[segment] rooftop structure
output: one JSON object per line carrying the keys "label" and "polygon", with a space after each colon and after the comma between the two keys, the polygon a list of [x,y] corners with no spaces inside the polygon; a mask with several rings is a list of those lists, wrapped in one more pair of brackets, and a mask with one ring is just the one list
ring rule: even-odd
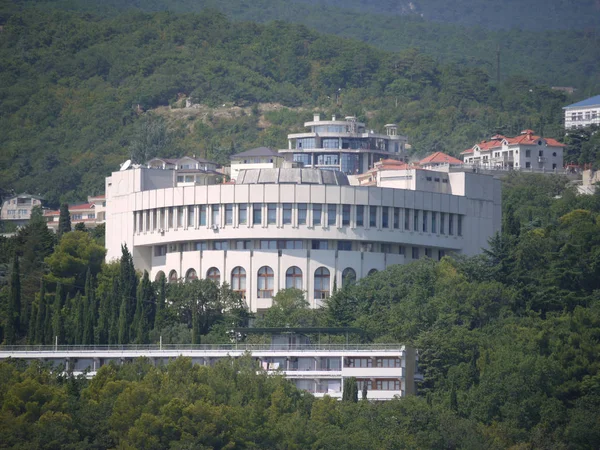
{"label": "rooftop structure", "polygon": [[507,137],[499,134],[491,137],[488,141],[483,141],[462,152],[464,163],[488,169],[531,169],[550,172],[562,170],[563,166],[563,149],[565,145],[551,138],[545,138],[535,135],[533,130],[523,130],[517,137]]}
{"label": "rooftop structure", "polygon": [[597,95],[584,100],[567,106],[563,108],[565,115],[565,129],[571,129],[582,128],[591,125],[600,125],[600,95]]}
{"label": "rooftop structure", "polygon": [[446,154],[442,152],[436,152],[429,155],[418,162],[418,165],[423,168],[434,168],[440,166],[458,166],[463,164],[463,161]]}
{"label": "rooftop structure", "polygon": [[240,170],[249,169],[272,169],[282,167],[284,161],[284,157],[274,150],[266,147],[259,147],[230,156],[231,163],[230,174],[232,180],[236,180]]}
{"label": "rooftop structure", "polygon": [[173,182],[180,186],[209,185],[218,183],[222,180],[223,174],[217,171],[219,167],[217,163],[199,158],[186,156],[178,159],[160,158],[155,158],[147,162],[145,166],[151,169],[157,169],[168,170],[170,174],[169,176],[173,178]]}
{"label": "rooftop structure", "polygon": [[240,171],[237,184],[180,185],[168,171],[139,168],[116,172],[106,179],[106,233],[107,261],[120,258],[122,244],[128,244],[137,270],[148,271],[154,280],[163,273],[171,283],[205,277],[217,282],[226,282],[243,297],[252,311],[261,311],[271,306],[273,296],[281,289],[293,287],[303,290],[310,305],[317,308],[329,296],[335,284],[341,286],[391,266],[426,257],[438,259],[449,253],[477,254],[487,246],[488,239],[501,228],[501,183],[490,176],[464,172],[447,173],[408,168],[403,163],[394,165],[393,170],[380,171],[371,186],[352,186],[343,173],[313,169],[260,169]]}
{"label": "rooftop structure", "polygon": [[302,133],[288,134],[288,148],[278,151],[289,159],[308,167],[332,170],[338,170],[346,174],[354,175],[364,173],[374,166],[374,162],[384,159],[391,159],[402,160],[406,158],[406,137],[398,135],[396,124],[385,124],[385,134],[378,133],[366,127],[365,123],[357,121],[356,117],[348,116],[339,121],[334,115],[331,120],[321,120],[320,115],[315,114],[313,120],[303,124],[309,131]]}

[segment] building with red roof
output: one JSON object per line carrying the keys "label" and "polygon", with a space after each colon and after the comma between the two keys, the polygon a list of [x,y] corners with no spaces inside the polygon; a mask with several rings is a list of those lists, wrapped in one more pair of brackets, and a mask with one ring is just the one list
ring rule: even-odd
{"label": "building with red roof", "polygon": [[546,138],[536,135],[533,130],[525,129],[516,137],[508,137],[501,135],[495,135],[489,141],[485,140],[462,152],[464,163],[488,169],[507,169],[541,171],[550,171],[563,170],[563,150],[565,145],[551,138]]}
{"label": "building with red roof", "polygon": [[423,168],[434,168],[440,166],[451,166],[462,165],[463,161],[442,152],[436,152],[429,155],[418,162],[418,165]]}
{"label": "building with red roof", "polygon": [[[80,204],[69,205],[69,210],[71,221],[73,227],[78,223],[82,223],[88,228],[93,228],[100,224],[105,222],[105,209],[106,205],[105,194],[88,197],[88,202]],[[60,214],[60,210],[44,210],[44,216],[48,222],[47,224],[50,229],[56,230],[58,226]]]}

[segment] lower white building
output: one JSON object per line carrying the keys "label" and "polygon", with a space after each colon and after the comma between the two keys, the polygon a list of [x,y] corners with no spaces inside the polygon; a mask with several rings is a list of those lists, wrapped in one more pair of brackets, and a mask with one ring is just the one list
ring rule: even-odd
{"label": "lower white building", "polygon": [[126,244],[131,251],[136,269],[149,271],[152,280],[164,273],[170,283],[203,277],[228,284],[244,298],[250,310],[256,312],[270,307],[274,295],[281,289],[293,287],[303,290],[311,307],[319,307],[332,291],[334,285],[340,286],[395,264],[401,264],[424,257],[438,259],[449,253],[475,255],[487,246],[488,239],[501,228],[501,185],[490,176],[471,173],[448,173],[416,169],[385,172],[385,177],[372,186],[350,186],[347,177],[340,172],[314,169],[268,169],[240,171],[236,184],[206,185],[190,185],[177,183],[169,170],[134,168],[114,173],[106,179],[106,232],[107,262],[121,257],[121,245]]}
{"label": "lower white building", "polygon": [[386,400],[415,393],[415,381],[421,380],[417,371],[415,350],[398,344],[362,344],[268,345],[240,345],[150,346],[81,347],[77,349],[71,346],[30,346],[0,347],[0,361],[7,359],[39,360],[77,375],[86,374],[93,377],[101,367],[112,362],[121,365],[141,357],[149,358],[154,365],[163,365],[180,356],[191,358],[193,363],[210,366],[225,358],[240,357],[249,351],[259,367],[271,374],[280,373],[290,380],[300,389],[308,391],[318,397],[328,396],[341,399],[345,380],[351,377],[356,378],[359,394],[366,384],[368,400]]}
{"label": "lower white building", "polygon": [[570,129],[583,128],[592,125],[600,126],[600,95],[597,95],[584,100],[567,106],[563,108],[565,114],[564,121],[565,129]]}

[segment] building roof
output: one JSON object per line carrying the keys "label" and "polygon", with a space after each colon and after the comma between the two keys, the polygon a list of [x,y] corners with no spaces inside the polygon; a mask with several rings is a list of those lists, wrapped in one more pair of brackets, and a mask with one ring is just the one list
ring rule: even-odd
{"label": "building roof", "polygon": [[[69,205],[68,209],[70,213],[74,211],[86,210],[90,210],[95,208],[95,205],[92,203],[82,203],[84,204],[73,205]],[[44,212],[44,216],[51,216],[60,215],[60,210],[45,210]]]}
{"label": "building roof", "polygon": [[10,200],[16,198],[29,198],[36,199],[41,201],[45,200],[41,196],[24,193],[19,194],[7,196],[2,200],[5,201]]}
{"label": "building roof", "polygon": [[259,148],[254,148],[231,156],[230,159],[239,159],[247,157],[281,157],[278,152],[270,148],[264,147],[257,147]]}
{"label": "building roof", "polygon": [[350,185],[346,175],[339,171],[308,168],[269,168],[267,169],[246,169],[240,170],[236,180],[236,184],[309,184],[332,185]]}
{"label": "building roof", "polygon": [[563,109],[567,109],[592,106],[600,105],[600,95],[595,95],[597,96],[594,96],[576,103],[563,107]]}
{"label": "building roof", "polygon": [[548,147],[565,147],[566,145],[561,143],[554,139],[550,138],[545,138],[535,135],[533,130],[527,129],[522,131],[518,136],[512,137],[507,137],[500,135],[495,135],[488,141],[485,140],[460,153],[461,155],[473,153],[476,146],[482,152],[489,151],[495,148],[501,147],[503,143],[510,145],[532,145],[540,139],[543,139]]}
{"label": "building roof", "polygon": [[461,164],[464,162],[442,152],[436,152],[432,154],[419,161],[419,165],[432,164]]}

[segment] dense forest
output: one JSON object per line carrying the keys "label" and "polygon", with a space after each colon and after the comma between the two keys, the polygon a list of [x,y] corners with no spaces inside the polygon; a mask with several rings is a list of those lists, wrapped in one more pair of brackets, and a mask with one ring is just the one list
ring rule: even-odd
{"label": "dense forest", "polygon": [[[261,145],[284,147],[286,133],[301,126],[314,110],[342,115],[355,114],[375,129],[396,121],[419,156],[438,150],[454,154],[497,132],[513,135],[528,127],[547,137],[563,138],[561,107],[569,102],[565,94],[515,76],[496,86],[482,69],[453,64],[439,64],[432,58],[412,48],[398,53],[385,52],[359,42],[316,33],[303,26],[275,22],[265,25],[244,22],[234,25],[217,11],[206,11],[199,14],[144,13],[130,12],[108,17],[79,13],[31,8],[19,9],[13,5],[2,8],[0,87],[0,189],[43,195],[51,206],[80,200],[103,191],[104,177],[132,155],[134,149],[147,148],[146,154],[169,156],[195,154],[226,163],[230,154]],[[207,107],[202,110],[181,109],[184,97]],[[238,111],[231,118],[221,114],[222,109]],[[286,107],[267,109],[266,104]]]}
{"label": "dense forest", "polygon": [[495,80],[497,72],[497,50],[501,50],[500,75],[502,79],[512,76],[524,76],[535,82],[558,86],[573,86],[579,89],[577,95],[583,98],[596,94],[600,87],[599,63],[600,59],[599,47],[600,11],[593,0],[579,1],[576,8],[570,2],[558,0],[546,1],[538,0],[493,2],[478,0],[452,1],[429,0],[425,2],[313,0],[230,0],[226,2],[215,0],[196,1],[184,0],[149,0],[142,2],[131,0],[106,0],[102,2],[86,0],[52,0],[43,2],[33,1],[22,3],[51,9],[58,8],[112,17],[125,11],[191,13],[198,13],[210,8],[223,13],[231,20],[263,23],[277,20],[304,25],[320,32],[359,40],[388,51],[400,51],[416,48],[439,63],[456,63],[481,69]]}
{"label": "dense forest", "polygon": [[[57,448],[61,446],[105,448],[275,447],[280,448],[437,448],[599,448],[600,437],[600,195],[577,196],[565,177],[514,173],[504,182],[503,231],[492,239],[488,250],[478,257],[446,257],[439,262],[426,259],[382,271],[336,291],[322,309],[310,310],[300,290],[278,291],[272,308],[254,323],[265,326],[350,326],[364,329],[364,342],[402,342],[418,347],[423,378],[418,397],[377,404],[317,400],[281,379],[258,374],[248,360],[226,363],[213,368],[192,366],[189,360],[179,360],[167,367],[155,368],[143,361],[124,367],[107,366],[91,381],[71,378],[41,366],[21,367],[17,361],[0,364],[3,382],[0,389],[0,448]],[[66,219],[57,236],[48,230],[38,214],[31,223],[12,238],[0,238],[0,267],[6,267],[5,285],[0,289],[1,331],[4,344],[51,344],[57,336],[60,344],[157,343],[160,335],[165,343],[228,343],[233,326],[246,326],[251,315],[237,294],[225,284],[219,286],[208,280],[171,284],[135,272],[129,252],[124,246],[121,260],[104,264],[103,231],[70,230]]]}

